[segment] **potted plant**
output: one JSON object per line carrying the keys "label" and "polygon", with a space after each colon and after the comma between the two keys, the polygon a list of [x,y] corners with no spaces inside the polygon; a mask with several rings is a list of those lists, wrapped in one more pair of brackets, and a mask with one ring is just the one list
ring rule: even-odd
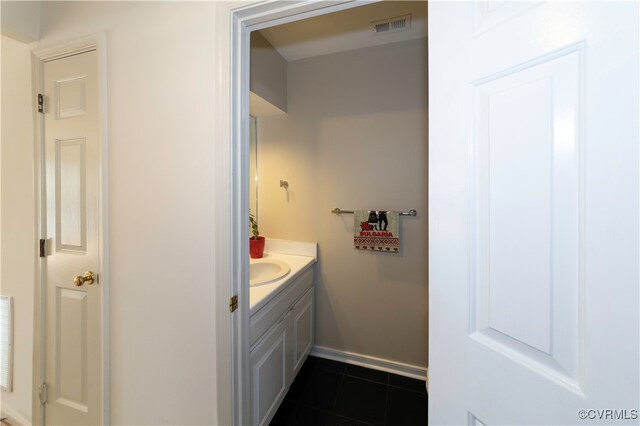
{"label": "potted plant", "polygon": [[265,237],[259,235],[258,223],[254,216],[251,212],[249,215],[252,236],[250,238],[250,258],[261,258],[263,257],[265,242]]}

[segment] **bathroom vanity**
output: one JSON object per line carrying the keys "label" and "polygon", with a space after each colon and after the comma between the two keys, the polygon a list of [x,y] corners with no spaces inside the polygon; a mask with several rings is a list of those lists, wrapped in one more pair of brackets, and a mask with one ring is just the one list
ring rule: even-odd
{"label": "bathroom vanity", "polygon": [[316,261],[316,243],[296,243],[268,240],[264,258],[251,263],[286,264],[290,269],[285,275],[262,283],[253,281],[250,290],[250,329],[251,405],[252,409],[251,423],[257,425],[268,424],[274,415],[314,344],[314,274],[313,265]]}

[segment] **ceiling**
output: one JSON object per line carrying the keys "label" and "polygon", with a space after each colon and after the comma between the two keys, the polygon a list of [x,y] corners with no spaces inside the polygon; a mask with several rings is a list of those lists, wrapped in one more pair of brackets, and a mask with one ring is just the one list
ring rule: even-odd
{"label": "ceiling", "polygon": [[[387,0],[350,9],[260,30],[261,34],[269,41],[285,60],[290,61],[316,56],[346,51],[426,37],[427,33],[427,1],[395,1]],[[411,13],[411,28],[402,31],[376,34],[371,28],[371,22],[401,16]]]}

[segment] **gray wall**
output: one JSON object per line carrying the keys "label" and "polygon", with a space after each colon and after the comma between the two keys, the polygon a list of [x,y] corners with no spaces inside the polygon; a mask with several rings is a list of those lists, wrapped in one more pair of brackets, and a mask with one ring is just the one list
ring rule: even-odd
{"label": "gray wall", "polygon": [[[417,40],[299,60],[288,64],[288,115],[259,119],[258,129],[260,196],[259,201],[261,229],[266,237],[319,242],[320,255],[317,270],[316,333],[318,345],[423,367],[427,367],[427,152],[427,39]],[[353,215],[331,215],[332,207],[347,209],[417,209],[420,216],[400,218],[401,255],[355,251],[353,247]],[[288,193],[278,185],[279,179],[287,179],[290,185]]]}
{"label": "gray wall", "polygon": [[250,90],[270,103],[274,105],[283,111],[287,111],[287,62],[259,32],[252,32],[251,37],[250,62]]}

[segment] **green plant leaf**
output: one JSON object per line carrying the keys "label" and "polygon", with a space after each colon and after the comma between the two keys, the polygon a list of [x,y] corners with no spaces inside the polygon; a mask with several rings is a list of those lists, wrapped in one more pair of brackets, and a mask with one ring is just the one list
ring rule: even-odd
{"label": "green plant leaf", "polygon": [[250,211],[249,216],[250,223],[252,235],[251,239],[258,239],[259,235],[259,230],[257,220],[256,220],[254,215]]}

